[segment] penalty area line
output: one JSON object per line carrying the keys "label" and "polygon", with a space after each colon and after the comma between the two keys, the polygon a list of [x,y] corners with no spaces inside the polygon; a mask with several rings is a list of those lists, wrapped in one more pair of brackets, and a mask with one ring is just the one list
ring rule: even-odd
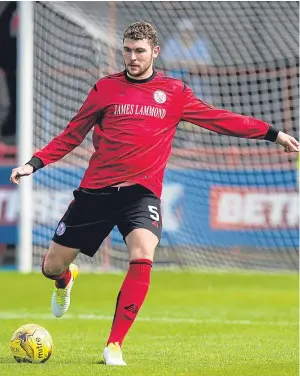
{"label": "penalty area line", "polygon": [[[167,323],[174,324],[178,323],[179,324],[183,323],[192,324],[208,324],[231,325],[256,325],[261,326],[265,325],[272,326],[296,326],[299,324],[296,322],[280,321],[265,321],[243,320],[214,319],[204,319],[176,317],[142,317],[137,317],[137,321],[146,322],[153,322],[166,324]],[[14,312],[0,312],[0,320],[24,319],[39,320],[55,320],[57,319],[50,314],[21,312],[18,313]],[[70,319],[76,320],[80,320],[111,321],[113,318],[113,316],[100,315],[96,314],[65,314],[61,320]]]}

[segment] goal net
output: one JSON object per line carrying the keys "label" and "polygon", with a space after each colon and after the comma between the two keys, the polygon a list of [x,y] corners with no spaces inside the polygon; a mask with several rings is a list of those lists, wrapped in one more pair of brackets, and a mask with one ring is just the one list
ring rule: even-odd
{"label": "goal net", "polygon": [[[155,68],[186,82],[201,99],[215,106],[262,119],[298,138],[299,65],[298,48],[299,23],[298,2],[78,2],[35,2],[34,18],[34,150],[40,149],[65,128],[68,122],[78,110],[91,87],[104,75],[123,70],[121,50],[122,34],[130,23],[141,20],[153,23],[157,29],[162,50]],[[179,125],[173,144],[173,151],[166,171],[162,201],[164,227],[162,240],[156,254],[156,265],[172,267],[270,269],[297,269],[298,225],[297,163],[295,155],[286,155],[278,145],[261,141],[240,139],[223,136],[183,122]],[[71,192],[77,188],[92,152],[91,133],[83,143],[61,161],[34,173],[33,267],[38,267],[54,233],[57,224],[73,197]],[[120,235],[115,230],[105,241],[93,259],[79,255],[80,266],[91,270],[120,269],[127,267],[127,253]]]}

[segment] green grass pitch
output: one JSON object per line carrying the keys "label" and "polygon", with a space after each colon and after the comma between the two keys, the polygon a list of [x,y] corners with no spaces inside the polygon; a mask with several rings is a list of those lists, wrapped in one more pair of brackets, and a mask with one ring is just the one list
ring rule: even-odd
{"label": "green grass pitch", "polygon": [[[122,351],[128,367],[108,367],[99,363],[111,323],[117,293],[123,278],[123,274],[80,274],[74,286],[71,307],[66,316],[61,319],[52,318],[50,314],[50,301],[52,290],[52,283],[39,274],[22,275],[11,272],[0,273],[1,296],[0,303],[0,376],[20,375],[37,376],[125,375],[168,376],[178,375],[229,376],[295,376],[299,374],[298,363],[298,276],[294,274],[200,273],[188,272],[154,272],[152,274],[152,286],[138,319],[125,340]],[[54,353],[47,363],[40,365],[16,363],[9,353],[8,342],[13,332],[24,323],[34,323],[42,325],[51,333],[54,343]]]}

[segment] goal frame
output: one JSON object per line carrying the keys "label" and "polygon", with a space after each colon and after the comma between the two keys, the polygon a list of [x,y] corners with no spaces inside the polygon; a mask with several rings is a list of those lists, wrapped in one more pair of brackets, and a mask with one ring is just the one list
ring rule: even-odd
{"label": "goal frame", "polygon": [[[19,16],[19,25],[17,61],[17,132],[18,154],[17,162],[19,166],[23,165],[32,157],[33,133],[33,81],[34,47],[34,3],[31,1],[22,1],[17,4]],[[31,272],[32,268],[33,212],[32,214],[33,185],[32,176],[21,179],[19,190],[19,215],[18,232],[17,251],[16,255],[17,261],[17,267],[20,272],[25,273]]]}

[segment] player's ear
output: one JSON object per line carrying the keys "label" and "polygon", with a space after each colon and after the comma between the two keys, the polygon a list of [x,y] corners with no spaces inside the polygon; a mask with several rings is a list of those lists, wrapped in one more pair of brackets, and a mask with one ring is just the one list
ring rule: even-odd
{"label": "player's ear", "polygon": [[160,47],[159,46],[155,46],[153,49],[153,58],[157,58],[159,54],[160,50]]}

